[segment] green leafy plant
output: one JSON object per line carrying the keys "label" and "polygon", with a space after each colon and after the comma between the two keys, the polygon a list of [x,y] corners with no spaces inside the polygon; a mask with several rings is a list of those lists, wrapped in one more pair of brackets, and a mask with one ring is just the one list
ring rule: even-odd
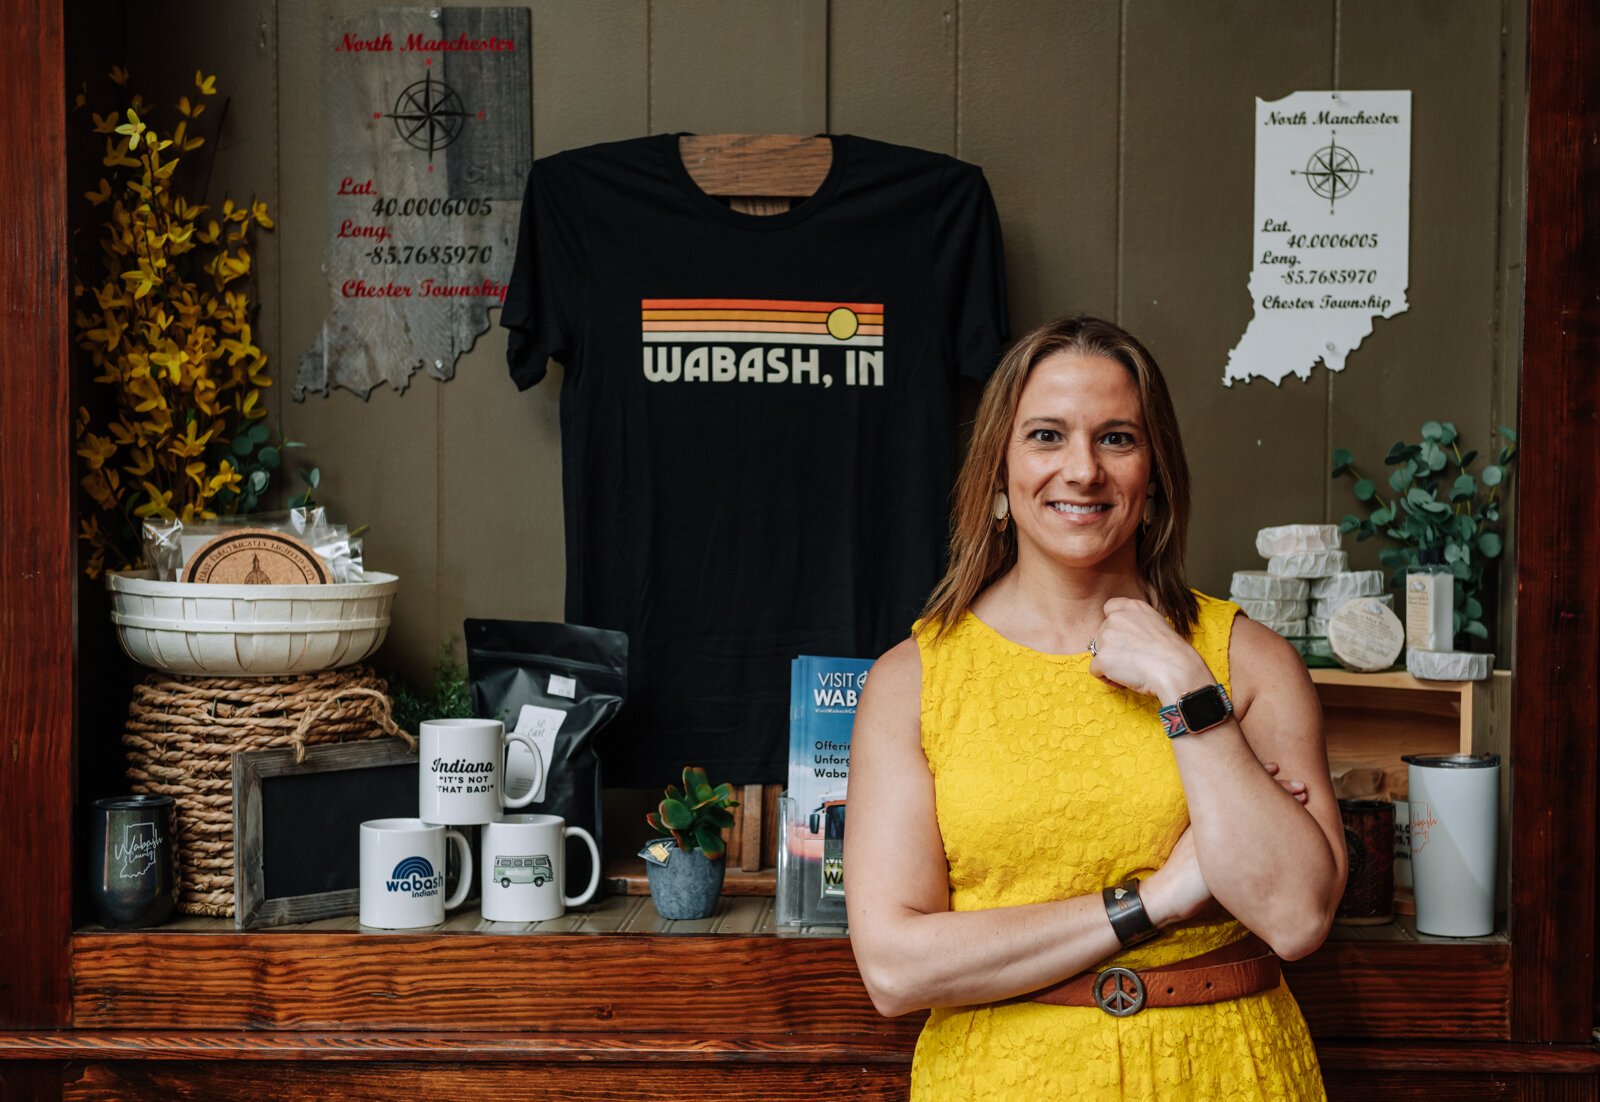
{"label": "green leafy plant", "polygon": [[[278,443],[270,442],[268,428],[264,422],[257,421],[239,433],[230,444],[231,459],[242,480],[237,490],[238,496],[236,511],[242,514],[255,513],[267,491],[276,472],[282,465],[284,451],[304,447],[304,443],[284,439],[281,430],[277,432]],[[289,503],[290,508],[309,503],[296,500]]]}
{"label": "green leafy plant", "polygon": [[[304,492],[289,499],[288,508],[310,507],[315,504],[314,497],[320,485],[320,468],[309,468],[301,467],[298,471],[299,476],[306,486]],[[284,445],[288,446],[301,446],[299,445]]]}
{"label": "green leafy plant", "polygon": [[1377,483],[1357,470],[1350,450],[1338,448],[1332,454],[1332,478],[1353,478],[1353,492],[1370,510],[1368,518],[1346,515],[1340,525],[1341,533],[1355,532],[1359,542],[1381,535],[1399,545],[1381,550],[1380,562],[1391,570],[1391,585],[1399,586],[1408,568],[1427,561],[1444,564],[1455,578],[1455,634],[1486,640],[1489,634],[1483,622],[1486,568],[1502,552],[1500,493],[1516,455],[1516,434],[1509,428],[1498,429],[1503,441],[1495,460],[1475,475],[1471,469],[1479,453],[1460,450],[1460,433],[1451,422],[1428,421],[1421,427],[1421,443],[1396,442],[1383,461],[1393,469],[1385,482],[1393,497],[1386,498]]}
{"label": "green leafy plant", "polygon": [[682,774],[683,788],[669,784],[656,812],[647,813],[646,820],[658,833],[670,833],[682,850],[688,852],[698,847],[711,860],[721,859],[727,849],[721,832],[734,824],[730,809],[738,806],[731,783],[710,786],[705,769],[686,765]]}
{"label": "green leafy plant", "polygon": [[454,657],[454,637],[443,641],[434,665],[434,685],[431,691],[420,688],[399,675],[392,676],[393,718],[398,726],[414,734],[418,734],[421,721],[444,718],[469,718],[471,714],[471,701],[466,669]]}

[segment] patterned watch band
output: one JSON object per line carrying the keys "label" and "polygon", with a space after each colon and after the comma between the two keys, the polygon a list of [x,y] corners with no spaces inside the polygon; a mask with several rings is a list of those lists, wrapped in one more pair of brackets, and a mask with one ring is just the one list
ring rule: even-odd
{"label": "patterned watch band", "polygon": [[[1191,733],[1182,714],[1182,700],[1162,708],[1158,712],[1164,734],[1170,739]],[[1233,705],[1225,687],[1219,683],[1206,689],[1213,688],[1219,694],[1228,715],[1233,715]]]}

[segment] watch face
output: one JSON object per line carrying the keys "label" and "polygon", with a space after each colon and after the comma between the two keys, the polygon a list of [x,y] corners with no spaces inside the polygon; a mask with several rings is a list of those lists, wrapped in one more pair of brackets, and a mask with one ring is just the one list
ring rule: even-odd
{"label": "watch face", "polygon": [[1186,727],[1191,732],[1198,732],[1218,724],[1227,718],[1229,713],[1221,693],[1215,685],[1187,695],[1179,701],[1179,708]]}

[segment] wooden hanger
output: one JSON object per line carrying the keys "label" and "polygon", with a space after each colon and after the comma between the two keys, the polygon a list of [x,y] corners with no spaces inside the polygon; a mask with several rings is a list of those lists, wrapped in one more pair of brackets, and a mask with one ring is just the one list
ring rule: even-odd
{"label": "wooden hanger", "polygon": [[744,134],[714,135],[686,135],[679,138],[679,154],[692,180],[707,194],[730,198],[732,208],[748,214],[775,214],[788,209],[794,201],[815,194],[832,166],[832,142],[827,138],[790,135]]}

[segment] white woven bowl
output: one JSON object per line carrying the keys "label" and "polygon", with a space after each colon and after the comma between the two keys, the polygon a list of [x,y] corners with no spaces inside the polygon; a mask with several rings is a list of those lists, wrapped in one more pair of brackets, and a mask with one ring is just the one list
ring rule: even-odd
{"label": "white woven bowl", "polygon": [[114,621],[125,653],[142,665],[180,675],[262,677],[313,673],[358,663],[376,651],[386,635],[398,579],[392,575],[368,571],[365,582],[321,585],[236,585],[164,582],[127,574],[109,576]]}

